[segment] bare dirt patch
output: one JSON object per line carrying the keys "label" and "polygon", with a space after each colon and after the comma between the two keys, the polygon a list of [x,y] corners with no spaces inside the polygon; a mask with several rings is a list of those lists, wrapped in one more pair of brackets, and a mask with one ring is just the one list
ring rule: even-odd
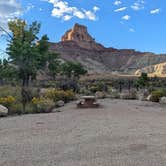
{"label": "bare dirt patch", "polygon": [[4,118],[0,119],[0,166],[80,166],[157,166],[165,166],[166,160],[166,107],[158,104],[138,101],[112,100],[107,99],[101,100],[102,108],[96,109],[77,109],[75,103],[71,103],[60,109],[62,112],[47,114],[27,115],[23,116]]}

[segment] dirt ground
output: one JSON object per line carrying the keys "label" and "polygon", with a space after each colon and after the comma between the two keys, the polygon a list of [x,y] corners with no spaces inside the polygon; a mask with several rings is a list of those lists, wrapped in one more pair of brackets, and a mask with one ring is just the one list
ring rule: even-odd
{"label": "dirt ground", "polygon": [[61,107],[61,112],[47,114],[27,115],[15,117],[1,118],[0,121],[0,166],[166,166],[166,106],[161,105],[149,102],[134,101],[116,100],[105,99],[100,101],[103,107],[98,109],[77,109],[75,103],[71,103],[62,108]]}

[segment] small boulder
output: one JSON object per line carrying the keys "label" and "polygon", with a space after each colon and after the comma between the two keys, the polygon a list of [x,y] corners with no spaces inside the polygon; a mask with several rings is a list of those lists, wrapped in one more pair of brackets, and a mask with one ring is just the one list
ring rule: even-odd
{"label": "small boulder", "polygon": [[56,105],[58,106],[56,107],[62,107],[66,104],[65,103],[63,100],[59,100]]}
{"label": "small boulder", "polygon": [[8,109],[2,105],[0,105],[0,117],[5,116],[9,115],[8,114]]}
{"label": "small boulder", "polygon": [[166,97],[162,97],[159,102],[161,104],[166,104]]}
{"label": "small boulder", "polygon": [[61,112],[61,110],[56,108],[55,107],[52,111],[52,113],[56,113]]}
{"label": "small boulder", "polygon": [[152,95],[150,95],[152,94],[148,95],[146,99],[147,101],[151,101]]}

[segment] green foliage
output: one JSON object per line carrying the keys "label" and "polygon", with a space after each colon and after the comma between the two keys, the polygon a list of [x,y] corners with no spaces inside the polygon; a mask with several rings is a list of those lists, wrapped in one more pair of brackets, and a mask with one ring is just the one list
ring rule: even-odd
{"label": "green foliage", "polygon": [[87,73],[87,69],[86,71],[80,63],[70,62],[65,62],[61,64],[61,70],[60,70],[62,74],[67,75],[69,77],[73,76],[71,75],[78,76],[83,75]]}
{"label": "green foliage", "polygon": [[89,90],[93,93],[97,92],[98,91],[106,91],[107,87],[105,83],[100,81],[98,82],[97,82],[89,86]]}
{"label": "green foliage", "polygon": [[21,103],[17,101],[15,102],[17,103],[12,104],[9,108],[9,114],[12,115],[18,114],[18,115],[26,113],[24,111],[23,113],[23,108]]}
{"label": "green foliage", "polygon": [[14,86],[0,86],[0,97],[3,97],[12,96],[18,101],[22,100],[21,99],[21,88],[18,86],[12,87]]}
{"label": "green foliage", "polygon": [[0,80],[3,81],[7,82],[8,81],[12,82],[13,81],[17,79],[17,71],[15,67],[10,64],[7,60],[2,60],[4,61],[0,60]]}
{"label": "green foliage", "polygon": [[0,104],[1,104],[9,109],[16,101],[16,99],[12,96],[8,96],[4,97],[0,97]]}
{"label": "green foliage", "polygon": [[34,21],[31,25],[27,25],[24,20],[19,19],[15,19],[17,20],[11,21],[8,24],[13,36],[9,42],[7,50],[11,63],[17,66],[18,74],[20,78],[22,81],[23,86],[28,86],[29,84],[30,79],[34,79],[36,77],[37,71],[44,68],[49,60],[50,56],[52,56],[52,57],[51,61],[53,58],[52,54],[49,50],[48,38],[47,35],[42,36],[42,37],[39,41],[37,36],[39,32],[40,28],[40,24]]}
{"label": "green foliage", "polygon": [[118,90],[112,88],[112,86],[109,86],[108,90],[109,96],[110,98],[119,99],[120,98],[120,94]]}
{"label": "green foliage", "polygon": [[138,78],[137,82],[137,86],[141,88],[147,87],[149,83],[149,79],[147,73],[142,73],[140,77]]}
{"label": "green foliage", "polygon": [[52,100],[56,103],[57,101],[62,100],[65,102],[68,102],[74,99],[75,97],[75,95],[73,91],[69,90],[66,91],[62,90],[55,89],[51,89],[49,90],[45,93],[45,97],[46,97]]}
{"label": "green foliage", "polygon": [[166,96],[166,89],[162,88],[161,89],[155,90],[151,92],[151,94],[150,101],[155,102],[159,102],[160,98],[164,96]]}
{"label": "green foliage", "polygon": [[51,112],[51,111],[55,105],[54,101],[48,98],[41,97],[39,98],[34,97],[32,100],[32,102],[34,109],[33,108],[34,113],[46,113]]}
{"label": "green foliage", "polygon": [[163,92],[160,90],[154,90],[156,91],[152,91],[150,99],[150,101],[155,102],[159,102],[160,98],[163,97]]}

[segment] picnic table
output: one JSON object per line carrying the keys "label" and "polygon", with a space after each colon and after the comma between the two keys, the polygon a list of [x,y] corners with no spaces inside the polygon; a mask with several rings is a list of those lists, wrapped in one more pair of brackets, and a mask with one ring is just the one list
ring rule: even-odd
{"label": "picnic table", "polygon": [[80,99],[77,103],[77,107],[80,108],[97,108],[101,105],[97,102],[97,100],[95,96],[82,96],[81,101]]}

